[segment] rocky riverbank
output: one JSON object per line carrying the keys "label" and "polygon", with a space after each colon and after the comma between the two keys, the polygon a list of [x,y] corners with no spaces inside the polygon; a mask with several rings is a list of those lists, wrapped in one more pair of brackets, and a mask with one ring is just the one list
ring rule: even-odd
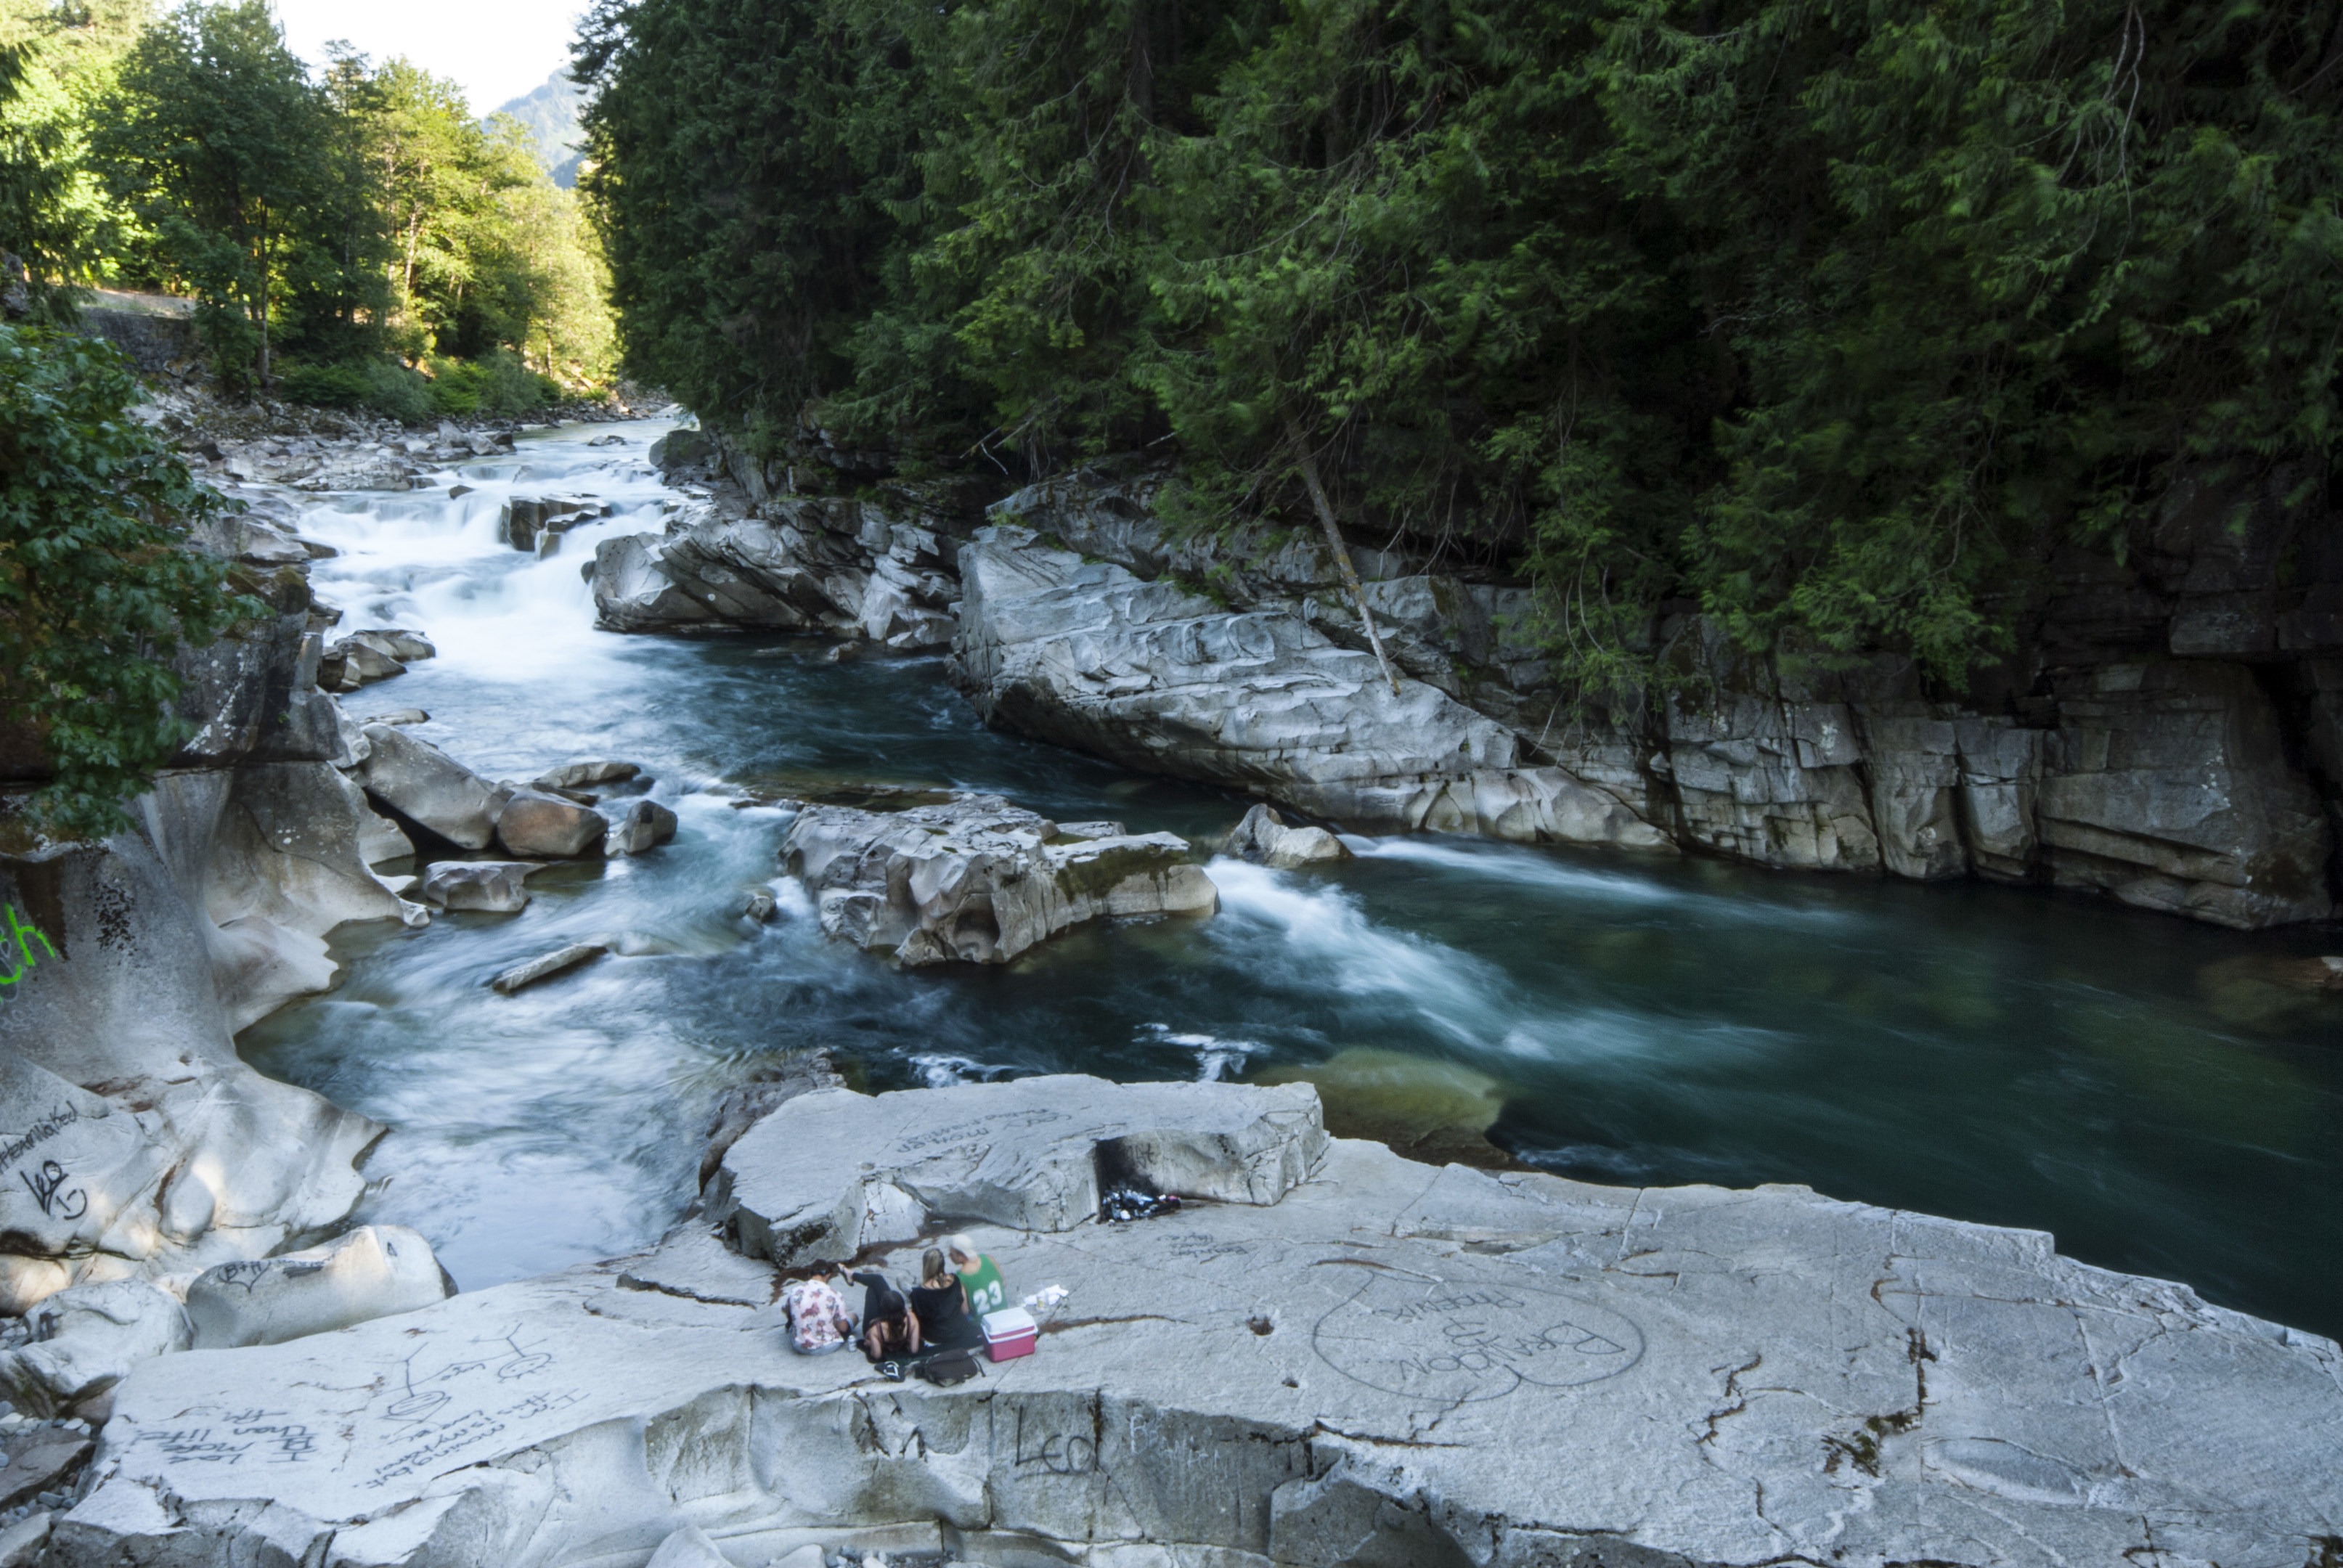
{"label": "rocky riverbank", "polygon": [[[1419,1162],[1327,1134],[1316,1089],[1041,1079],[870,1098],[809,1060],[727,1099],[707,1153],[700,1208],[657,1249],[453,1298],[423,1237],[392,1225],[350,1229],[379,1125],[246,1068],[235,1031],[335,977],[325,937],[340,923],[521,910],[531,873],[560,860],[653,852],[678,827],[633,763],[549,757],[502,780],[414,733],[421,711],[344,700],[435,653],[426,627],[352,628],[308,591],[307,563],[327,558],[284,506],[207,541],[267,588],[275,616],[186,662],[195,735],[124,837],[102,845],[0,844],[0,900],[48,945],[0,1009],[1,1171],[0,1308],[26,1315],[0,1342],[0,1392],[35,1420],[0,1424],[0,1452],[62,1454],[13,1523],[0,1503],[0,1563],[809,1564],[850,1550],[1004,1565],[1530,1564],[2128,1561],[2298,1568],[2332,1534],[2343,1367],[2334,1344],[2056,1256],[2047,1237],[1826,1201],[1803,1189],[1617,1188]],[[584,567],[606,624],[698,631],[755,624],[917,652],[950,625],[960,678],[997,721],[1344,820],[1666,849],[1671,835],[1529,738],[1531,715],[1403,640],[1397,694],[1323,604],[1261,584],[1208,592],[1135,502],[1078,545],[1021,496],[984,518],[940,488],[795,498],[689,465],[689,436],[664,452],[692,487],[665,533],[604,544]],[[828,933],[908,965],[1002,962],[1089,920],[1211,914],[1221,895],[1182,839],[1044,817],[1003,798],[878,786],[800,808],[766,855]],[[779,1345],[776,1296],[785,1271],[834,1252],[898,1271],[944,1226],[974,1228],[1021,1291],[1067,1285],[1039,1355],[950,1391],[877,1382],[850,1356],[800,1362]],[[1411,1148],[1502,1168],[1493,1082],[1353,1049],[1320,1074],[1384,1111]],[[1276,867],[1341,859],[1341,840],[1257,808],[1224,849]],[[542,556],[599,503],[568,494],[508,503],[498,546]],[[571,974],[609,946],[566,939],[477,981],[485,1006]],[[1424,588],[1489,634],[1454,655],[1502,660],[1504,599]],[[1176,1216],[1110,1224],[1100,1198],[1122,1185],[1190,1199]],[[1393,562],[1370,561],[1377,593],[1404,605]],[[12,755],[9,791],[38,782],[37,759]]]}
{"label": "rocky riverbank", "polygon": [[[1326,1138],[1312,1091],[1054,1078],[867,1098],[836,1087],[789,1097],[722,1154],[704,1216],[651,1251],[274,1346],[176,1353],[141,1365],[118,1388],[86,1498],[54,1528],[55,1563],[212,1563],[813,1564],[863,1557],[995,1565],[1594,1568],[1596,1564],[2196,1563],[2288,1568],[2319,1561],[2343,1503],[2343,1363],[2334,1344],[2203,1305],[2184,1289],[2070,1263],[2044,1237],[1831,1201],[1799,1188],[1629,1190],[1413,1164],[1378,1146]],[[1035,1354],[952,1389],[885,1382],[855,1354],[799,1359],[784,1347],[779,1265],[840,1252],[899,1272],[940,1226],[969,1228],[1020,1294],[1064,1286]],[[1177,1214],[1118,1225],[1099,1217],[1105,1183],[1188,1194]]]}
{"label": "rocky riverbank", "polygon": [[[0,1310],[47,1326],[0,1352],[0,1391],[19,1408],[54,1415],[91,1407],[131,1362],[187,1342],[171,1326],[199,1281],[321,1241],[347,1224],[367,1188],[357,1166],[384,1129],[312,1093],[256,1074],[238,1058],[234,1036],[292,999],[328,989],[337,972],[325,939],[350,922],[428,923],[435,909],[468,905],[448,866],[508,872],[502,909],[527,902],[519,878],[550,860],[647,852],[673,835],[673,814],[638,798],[597,809],[601,795],[639,795],[630,765],[575,762],[530,784],[484,779],[404,729],[422,712],[349,713],[337,699],[434,655],[428,640],[404,628],[342,629],[343,614],[309,592],[308,567],[333,551],[300,535],[286,485],[303,474],[405,491],[445,462],[509,449],[510,433],[452,430],[394,454],[362,432],[306,452],[264,430],[252,442],[277,441],[272,467],[243,452],[212,458],[246,508],[224,517],[195,543],[225,558],[270,612],[213,646],[182,654],[180,709],[190,737],[133,811],[136,828],[102,843],[50,842],[31,832],[17,809],[48,775],[45,760],[25,734],[0,735],[0,890],[9,981],[0,1025]],[[194,418],[220,411],[168,397],[143,410],[198,450],[226,438]]]}
{"label": "rocky riverbank", "polygon": [[[1697,617],[1662,628],[1694,678],[1655,711],[1623,717],[1577,713],[1530,641],[1527,589],[1445,571],[1405,554],[1353,548],[1398,679],[1384,681],[1323,544],[1256,530],[1229,545],[1175,538],[1156,510],[1160,472],[1091,469],[1019,491],[988,508],[967,485],[879,483],[874,499],[797,494],[840,479],[820,464],[765,465],[688,432],[659,455],[700,497],[660,535],[603,546],[594,581],[604,625],[631,631],[779,628],[869,638],[908,651],[950,643],[970,696],[993,722],[1143,769],[1241,789],[1308,814],[1364,829],[1472,832],[1520,841],[1689,849],[1782,869],[1873,872],[1925,880],[1968,876],[2099,891],[2139,906],[2244,929],[2328,919],[2336,910],[2343,742],[2343,555],[2284,507],[2250,508],[2241,530],[2209,497],[2177,507],[2130,567],[2071,561],[2013,662],[1965,698],[1931,692],[1906,661],[1882,656],[1855,672],[1803,674],[1738,654]],[[834,458],[867,487],[868,455]]]}

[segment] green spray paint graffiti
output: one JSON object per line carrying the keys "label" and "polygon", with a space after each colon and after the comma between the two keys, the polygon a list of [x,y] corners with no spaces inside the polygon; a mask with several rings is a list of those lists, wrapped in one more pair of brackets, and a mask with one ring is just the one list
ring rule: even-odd
{"label": "green spray paint graffiti", "polygon": [[7,964],[9,972],[0,975],[0,987],[14,986],[30,973],[37,960],[33,945],[35,941],[51,959],[57,956],[55,949],[44,933],[23,919],[11,904],[4,907],[7,930],[5,938],[0,938],[0,964]]}

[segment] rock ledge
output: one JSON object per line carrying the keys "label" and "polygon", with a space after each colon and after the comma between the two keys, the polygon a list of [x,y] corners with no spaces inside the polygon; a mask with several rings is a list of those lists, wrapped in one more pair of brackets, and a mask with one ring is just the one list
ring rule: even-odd
{"label": "rock ledge", "polygon": [[[700,1226],[656,1252],[458,1297],[412,1313],[274,1346],[177,1353],[139,1365],[117,1388],[90,1495],[55,1527],[47,1562],[77,1564],[643,1564],[654,1558],[759,1568],[808,1548],[944,1552],[969,1563],[1129,1568],[1674,1568],[1781,1563],[2298,1567],[2321,1561],[2343,1513],[2343,1362],[2334,1343],[2205,1305],[2186,1289],[2062,1260],[2046,1237],[1829,1201],[1802,1188],[1630,1190],[1414,1164],[1370,1143],[1333,1141],[1307,1180],[1277,1191],[1316,1143],[1310,1091],[1189,1084],[1121,1091],[1077,1078],[863,1098],[834,1090],[797,1098],[727,1156],[730,1201],[773,1228],[881,1179],[931,1222],[957,1205],[1037,1228],[962,1219],[1018,1293],[1066,1286],[1037,1353],[950,1390],[881,1382],[852,1353],[802,1359],[785,1351],[769,1266],[717,1250]],[[1121,1226],[1075,1214],[1099,1130],[1161,1130],[1236,1200]],[[1055,1198],[1011,1216],[999,1177]]]}

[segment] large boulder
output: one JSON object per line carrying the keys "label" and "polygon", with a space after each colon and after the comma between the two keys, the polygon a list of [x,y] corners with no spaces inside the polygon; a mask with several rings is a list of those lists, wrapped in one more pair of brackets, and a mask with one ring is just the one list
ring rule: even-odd
{"label": "large boulder", "polygon": [[692,630],[721,626],[862,636],[907,650],[940,647],[948,640],[957,585],[934,530],[893,518],[875,504],[830,498],[768,497],[756,517],[730,517],[703,507],[672,520],[668,534],[603,543],[591,575],[600,624],[617,631]]}
{"label": "large boulder", "polygon": [[[1272,1204],[1310,1177],[1327,1143],[1317,1093],[1307,1085],[1260,1088],[1212,1082],[1120,1086],[1085,1076],[1062,1075],[870,1097],[838,1087],[791,1097],[730,1147],[707,1195],[707,1212],[738,1237],[743,1252],[787,1267],[913,1239],[937,1220],[980,1220],[1026,1231],[1063,1231],[1096,1220],[1105,1192],[1121,1185],[1229,1203]],[[837,1159],[839,1150],[855,1151],[850,1163]]]}
{"label": "large boulder", "polygon": [[435,747],[396,726],[370,722],[362,729],[371,754],[352,772],[369,797],[460,849],[478,850],[490,845],[505,792]]}
{"label": "large boulder", "polygon": [[664,470],[679,468],[707,462],[712,455],[712,445],[707,434],[696,427],[679,427],[654,440],[649,449],[648,460],[653,467]]}
{"label": "large boulder", "polygon": [[675,813],[664,806],[648,799],[639,799],[627,805],[608,831],[604,853],[619,857],[641,854],[673,839],[679,824]]}
{"label": "large boulder", "polygon": [[362,646],[403,663],[431,659],[437,656],[436,647],[419,633],[401,628],[377,628],[355,630],[344,640],[355,646]]}
{"label": "large boulder", "polygon": [[525,882],[529,873],[541,868],[531,862],[501,861],[437,862],[426,874],[421,887],[425,900],[452,911],[514,913],[526,908],[531,898]]}
{"label": "large boulder", "polygon": [[543,550],[551,546],[560,535],[588,521],[611,515],[614,508],[608,503],[593,497],[515,498],[508,502],[504,519],[504,538],[518,550]]}
{"label": "large boulder", "polygon": [[553,790],[581,790],[596,785],[626,782],[637,779],[642,771],[639,764],[618,760],[592,760],[569,763],[548,769],[532,781],[537,788]]}
{"label": "large boulder", "polygon": [[494,821],[497,842],[508,853],[538,859],[573,859],[598,851],[609,826],[606,819],[593,809],[549,794],[521,790],[504,802]]}
{"label": "large boulder", "polygon": [[[734,1147],[737,1186],[770,1153],[776,1215],[804,1213],[813,1245],[871,1164],[909,1235],[916,1186],[933,1176],[937,1217],[1010,1212],[1029,1190],[1056,1195],[1034,1227],[961,1218],[1018,1297],[1060,1284],[1036,1353],[953,1389],[880,1382],[857,1355],[790,1356],[770,1266],[714,1254],[698,1226],[653,1252],[457,1297],[412,1313],[277,1345],[166,1356],[136,1366],[116,1390],[90,1494],[57,1524],[48,1563],[645,1563],[658,1553],[749,1564],[858,1558],[1249,1568],[1697,1568],[1771,1563],[2295,1567],[2319,1563],[2343,1509],[2343,1355],[2332,1342],[2206,1305],[2184,1288],[2063,1260],[2046,1236],[1835,1201],[1797,1187],[1624,1189],[1413,1162],[1375,1145],[1334,1140],[1310,1170],[1308,1091],[1044,1081],[879,1096],[805,1095],[777,1148]],[[1268,1184],[1128,1225],[1073,1213],[1101,1168],[1089,1132],[1156,1134],[1232,1178],[1254,1147]],[[1310,1178],[1282,1190],[1288,1150]]]}
{"label": "large boulder", "polygon": [[427,1241],[411,1228],[368,1224],[318,1247],[265,1259],[222,1263],[205,1271],[187,1286],[186,1314],[195,1348],[210,1349],[277,1343],[428,1306],[454,1293]]}
{"label": "large boulder", "polygon": [[333,692],[352,692],[366,685],[405,674],[405,667],[399,660],[369,644],[345,638],[327,648],[320,663],[318,678],[321,689]]}
{"label": "large boulder", "polygon": [[1310,864],[1352,859],[1351,852],[1332,832],[1315,827],[1292,828],[1269,806],[1258,804],[1250,809],[1223,845],[1223,853],[1277,869],[1292,869]]}
{"label": "large boulder", "polygon": [[951,960],[1000,964],[1070,926],[1109,916],[1214,912],[1218,893],[1205,872],[1187,860],[1187,843],[1172,834],[1069,836],[1049,820],[994,796],[970,796],[952,802],[885,813],[820,805],[801,809],[782,845],[781,863],[816,900],[824,930],[873,950],[892,950],[906,966]]}
{"label": "large boulder", "polygon": [[501,971],[491,979],[491,988],[500,993],[508,995],[546,980],[556,977],[607,954],[609,950],[605,943],[575,943]]}
{"label": "large boulder", "polygon": [[647,534],[601,541],[598,546],[588,571],[598,624],[607,629],[627,632],[721,627],[719,618],[659,567],[663,555],[659,536]]}
{"label": "large boulder", "polygon": [[1421,681],[1401,677],[1394,690],[1371,654],[1339,646],[1290,608],[1232,611],[1169,580],[1145,581],[1125,568],[1051,547],[1031,530],[1001,524],[959,551],[964,594],[957,667],[979,709],[990,722],[1152,771],[1246,789],[1319,816],[1379,829],[1473,831],[1512,839],[1662,848],[1671,841],[1618,799],[1557,768],[1523,766],[1523,746],[1510,729]]}

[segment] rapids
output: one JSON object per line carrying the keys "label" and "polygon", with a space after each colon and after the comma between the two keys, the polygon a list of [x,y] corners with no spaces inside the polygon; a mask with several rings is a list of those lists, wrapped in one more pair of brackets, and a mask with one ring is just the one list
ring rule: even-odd
{"label": "rapids", "polygon": [[[1066,1070],[1124,1078],[1243,1076],[1361,1050],[1405,1052],[1501,1087],[1505,1105],[1489,1136],[1525,1164],[1606,1183],[1805,1183],[1834,1196],[2054,1231],[2066,1252],[2108,1267],[2186,1280],[2212,1300],[2332,1334],[2343,1317],[2343,1002],[2281,984],[2273,960],[2318,953],[2331,931],[2239,935],[2044,891],[1775,875],[1699,859],[1621,858],[1434,838],[1350,840],[1359,858],[1326,872],[1284,873],[1219,860],[1220,917],[1081,930],[998,972],[905,972],[823,935],[774,858],[789,816],[760,799],[871,782],[989,789],[1064,820],[1106,817],[1209,842],[1235,824],[1241,801],[983,729],[934,658],[826,660],[824,645],[739,637],[684,640],[600,634],[580,569],[598,539],[653,529],[674,498],[644,462],[656,426],[627,425],[622,447],[588,446],[603,428],[565,428],[443,477],[477,489],[326,498],[303,526],[342,553],[315,568],[314,587],[356,626],[410,626],[434,639],[439,658],[343,699],[355,716],[425,708],[420,733],[488,776],[526,779],[562,760],[611,757],[641,762],[682,824],[675,842],[643,858],[540,873],[521,916],[439,915],[427,930],[346,927],[337,989],[264,1020],[240,1043],[256,1065],[387,1123],[361,1218],[418,1227],[467,1289],[547,1271],[654,1241],[691,1201],[701,1128],[715,1096],[770,1052],[825,1047],[858,1086],[878,1089]],[[507,496],[597,494],[618,508],[540,561],[498,541]],[[580,939],[612,942],[614,957],[510,999],[487,990],[496,970]],[[778,894],[784,918],[758,928],[739,912],[757,887]]]}

